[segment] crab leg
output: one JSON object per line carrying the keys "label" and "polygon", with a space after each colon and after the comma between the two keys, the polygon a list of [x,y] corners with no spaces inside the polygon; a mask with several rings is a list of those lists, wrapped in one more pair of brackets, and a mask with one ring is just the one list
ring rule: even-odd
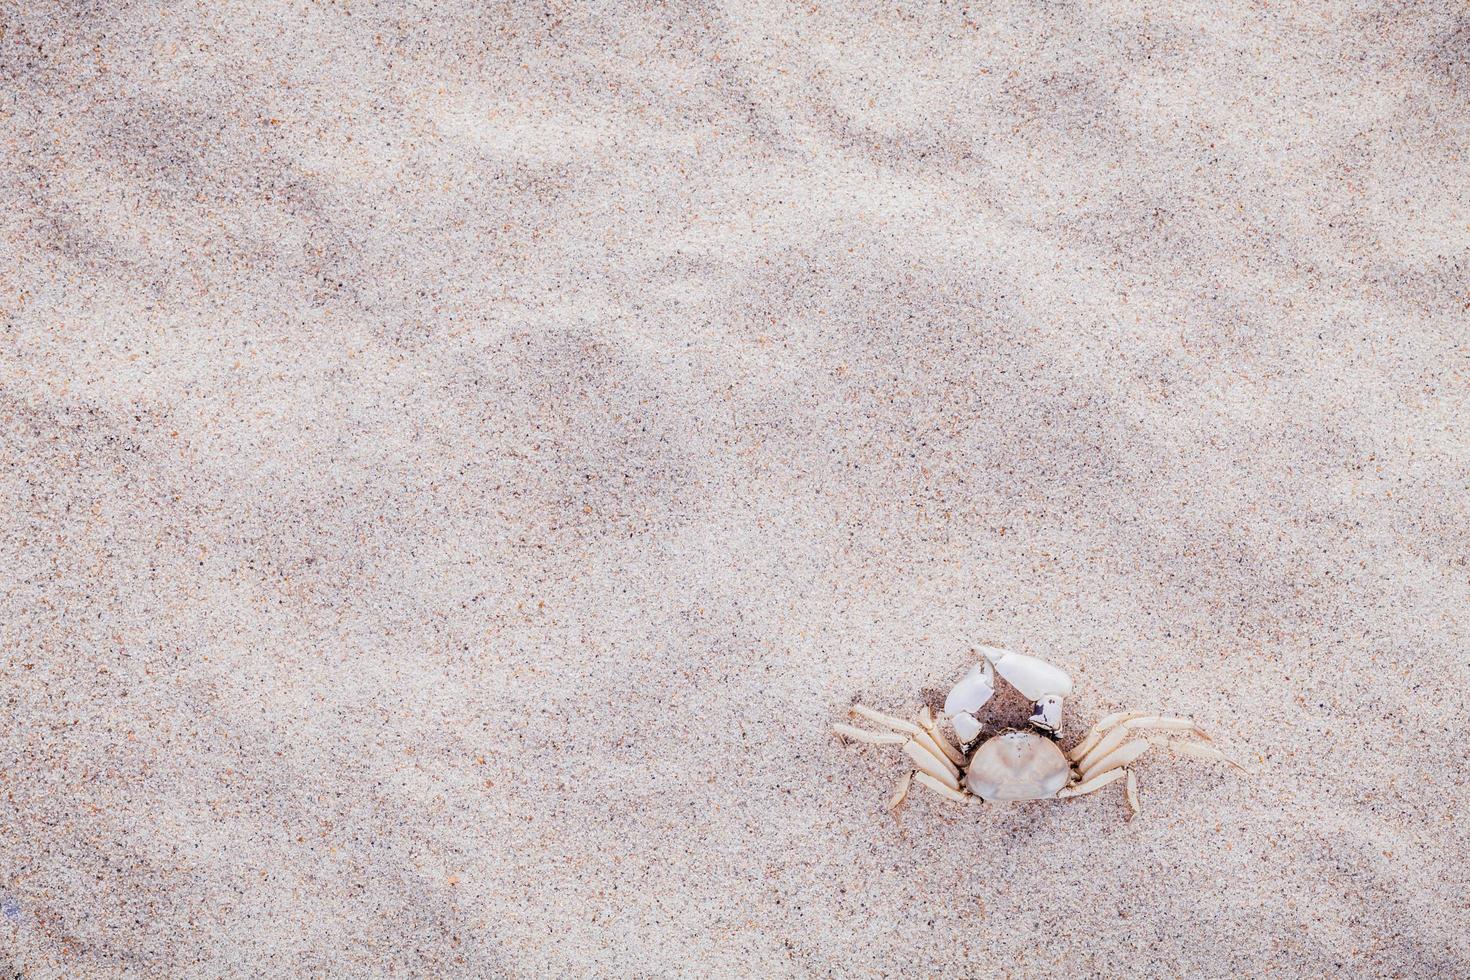
{"label": "crab leg", "polygon": [[1152,743],[1145,739],[1137,739],[1123,744],[1104,755],[1097,758],[1090,764],[1079,768],[1079,775],[1083,781],[1112,770],[1130,765],[1151,747]]}
{"label": "crab leg", "polygon": [[955,790],[959,789],[958,771],[946,760],[927,749],[916,741],[909,740],[902,748],[919,770]]}
{"label": "crab leg", "polygon": [[904,774],[898,782],[888,804],[888,809],[893,810],[903,803],[906,798],[914,772],[911,771]]}
{"label": "crab leg", "polygon": [[867,719],[873,722],[910,736],[918,736],[923,731],[917,724],[877,711],[860,704],[855,704],[850,707],[850,713]]}
{"label": "crab leg", "polygon": [[833,724],[832,730],[842,736],[871,745],[900,745],[918,770],[903,775],[887,803],[890,811],[907,798],[910,780],[917,780],[927,787],[961,802],[968,798],[960,788],[960,766],[965,760],[933,726],[933,718],[926,707],[918,716],[924,727],[859,704],[853,704],[853,714],[890,727],[895,732],[871,732],[849,724]]}
{"label": "crab leg", "polygon": [[957,802],[967,802],[972,798],[963,792],[947,785],[922,771],[914,774],[914,779],[927,788],[939,794]]}
{"label": "crab leg", "polygon": [[927,732],[913,738],[914,742],[924,748],[927,752],[943,762],[946,769],[953,769],[958,775],[958,766],[953,763],[942,750],[936,739]]}
{"label": "crab leg", "polygon": [[1176,754],[1211,761],[1222,761],[1232,766],[1242,772],[1250,772],[1243,765],[1214,747],[1188,742],[1181,742],[1177,743],[1170,743],[1168,747]]}
{"label": "crab leg", "polygon": [[1116,727],[1109,733],[1095,744],[1088,752],[1080,755],[1075,761],[1076,768],[1085,769],[1090,762],[1105,755],[1124,742],[1128,737],[1129,731],[1126,723]]}
{"label": "crab leg", "polygon": [[1157,716],[1145,716],[1132,719],[1125,723],[1125,727],[1131,730],[1157,730],[1179,732],[1190,732],[1208,741],[1209,736],[1197,723],[1190,719],[1173,717]]}
{"label": "crab leg", "polygon": [[1142,810],[1138,800],[1137,781],[1132,768],[1126,770],[1127,774],[1125,788],[1126,799],[1131,811],[1128,819],[1130,820]]}
{"label": "crab leg", "polygon": [[959,750],[952,745],[936,726],[929,708],[925,706],[918,714],[918,723],[948,758],[950,762],[956,766],[963,766],[965,762],[965,757]]}
{"label": "crab leg", "polygon": [[[884,714],[862,705],[852,705],[852,713],[897,730],[889,732],[872,732],[842,723],[834,724],[832,729],[840,735],[863,743],[883,745],[900,745],[918,769],[918,774],[911,774],[927,786],[931,781],[960,796],[959,767],[949,757],[953,751],[937,732],[933,735],[917,724]],[[907,795],[909,777],[904,777],[890,800],[890,808],[899,805]],[[921,721],[928,719],[932,728],[932,717],[926,711],[920,714]]]}
{"label": "crab leg", "polygon": [[947,739],[939,732],[927,707],[920,712],[917,724],[875,710],[859,704],[853,704],[850,709],[851,713],[905,734],[917,741],[932,752],[946,758],[949,763],[956,766],[964,765],[964,757],[959,751],[949,744]]}
{"label": "crab leg", "polygon": [[1176,732],[1190,732],[1208,740],[1208,735],[1192,721],[1187,719],[1145,715],[1132,718],[1118,725],[1087,752],[1074,757],[1074,762],[1082,769],[1088,769],[1094,761],[1110,752],[1126,740],[1130,732],[1142,730],[1156,730]]}
{"label": "crab leg", "polygon": [[1094,747],[1105,732],[1122,722],[1137,718],[1146,716],[1147,712],[1120,712],[1109,714],[1095,724],[1083,739],[1067,753],[1071,761],[1078,761]]}
{"label": "crab leg", "polygon": [[1069,787],[1065,787],[1057,792],[1056,799],[1064,799],[1091,793],[1125,776],[1129,770],[1115,769],[1109,772]]}
{"label": "crab leg", "polygon": [[894,733],[872,733],[843,724],[834,725],[834,729],[845,735],[874,744],[903,744],[911,740],[940,763],[940,769],[958,777],[958,767],[964,764],[964,756],[954,749],[937,729],[927,707],[920,712],[917,724],[875,710],[855,703],[850,709],[851,713],[894,729]]}
{"label": "crab leg", "polygon": [[849,725],[839,723],[833,725],[833,730],[839,734],[852,740],[869,744],[884,745],[902,745],[910,740],[907,736],[894,732],[872,732]]}

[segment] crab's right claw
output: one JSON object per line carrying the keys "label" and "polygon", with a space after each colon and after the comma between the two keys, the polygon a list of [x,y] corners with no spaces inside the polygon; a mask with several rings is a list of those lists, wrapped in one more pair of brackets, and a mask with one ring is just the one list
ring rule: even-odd
{"label": "crab's right claw", "polygon": [[1066,672],[1039,658],[992,647],[981,647],[980,651],[987,661],[1001,677],[1021,692],[1025,697],[1038,701],[1049,695],[1060,698],[1072,694],[1073,684]]}
{"label": "crab's right claw", "polygon": [[971,714],[985,705],[994,694],[994,669],[988,661],[974,665],[948,694],[944,707],[944,715],[951,718],[963,714]]}
{"label": "crab's right claw", "polygon": [[1054,695],[1048,695],[1037,700],[1033,706],[1033,713],[1028,720],[1031,724],[1048,732],[1056,732],[1060,729],[1063,701],[1061,697]]}

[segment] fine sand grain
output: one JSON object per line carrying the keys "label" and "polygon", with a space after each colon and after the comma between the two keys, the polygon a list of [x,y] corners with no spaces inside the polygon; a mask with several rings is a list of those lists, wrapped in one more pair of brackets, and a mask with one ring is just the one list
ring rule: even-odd
{"label": "fine sand grain", "polygon": [[[1470,502],[1470,15],[1463,3],[577,3],[0,1],[0,977],[696,976],[1470,976]],[[895,820],[882,807],[903,766],[896,749],[840,745],[829,729],[855,700],[902,713],[939,699],[986,641],[1047,657],[1076,677],[1067,736],[1121,707],[1189,714],[1258,770],[1253,777],[1160,753],[1138,765],[1144,814],[1128,824],[1120,786],[1070,802],[961,808],[918,789]]]}

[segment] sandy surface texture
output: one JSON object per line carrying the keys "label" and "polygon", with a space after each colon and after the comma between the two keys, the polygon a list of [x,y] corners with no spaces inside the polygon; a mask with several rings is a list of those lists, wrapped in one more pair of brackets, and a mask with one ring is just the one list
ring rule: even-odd
{"label": "sandy surface texture", "polygon": [[[446,3],[7,1],[0,11],[0,975],[25,977],[732,976],[1468,976],[1470,948],[1470,14],[1463,3]],[[1145,813],[1129,823],[1119,786],[1077,801],[962,807],[917,790],[895,819],[883,807],[904,763],[895,748],[842,745],[830,732],[855,700],[905,714],[942,697],[984,642],[1044,656],[1073,674],[1066,742],[1107,712],[1134,707],[1193,716],[1257,773],[1154,753],[1137,765]]]}

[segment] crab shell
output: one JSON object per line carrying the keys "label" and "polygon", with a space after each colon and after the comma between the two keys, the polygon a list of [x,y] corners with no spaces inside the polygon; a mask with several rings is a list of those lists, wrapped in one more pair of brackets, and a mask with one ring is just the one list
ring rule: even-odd
{"label": "crab shell", "polygon": [[967,767],[965,775],[966,785],[970,792],[989,802],[1051,799],[1067,784],[1071,770],[1070,762],[1054,742],[1044,736],[1029,731],[1011,730],[988,740],[977,749]]}

